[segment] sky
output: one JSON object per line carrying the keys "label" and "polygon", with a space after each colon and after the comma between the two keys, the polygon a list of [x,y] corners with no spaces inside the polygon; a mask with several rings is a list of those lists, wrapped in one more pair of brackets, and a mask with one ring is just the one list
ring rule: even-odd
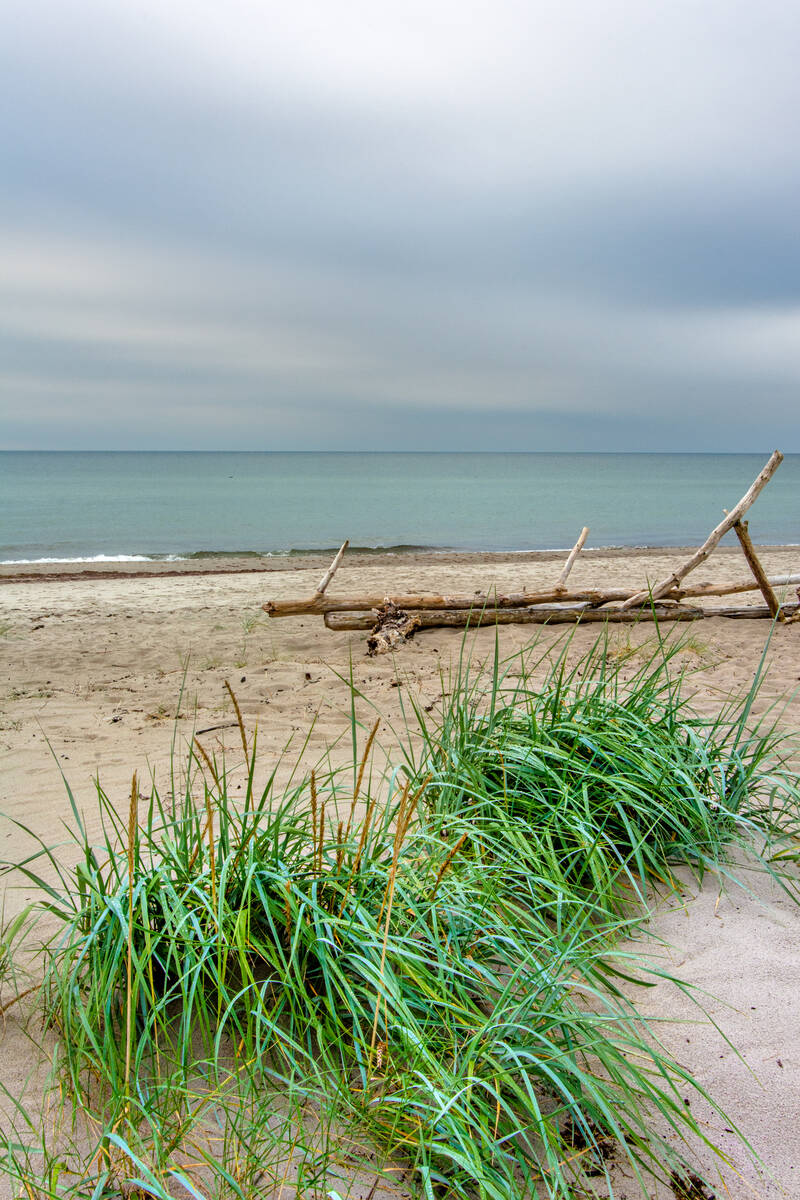
{"label": "sky", "polygon": [[0,449],[287,449],[800,451],[800,5],[794,0],[403,0],[283,0],[4,0],[0,22]]}

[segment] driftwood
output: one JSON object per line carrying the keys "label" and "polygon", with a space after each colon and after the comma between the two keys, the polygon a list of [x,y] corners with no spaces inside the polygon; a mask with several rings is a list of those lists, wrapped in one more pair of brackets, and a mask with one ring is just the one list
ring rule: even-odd
{"label": "driftwood", "polygon": [[747,522],[739,520],[733,527],[739,541],[746,560],[751,568],[755,580],[766,602],[772,617],[784,622],[785,618],[781,611],[781,607],[777,599],[751,541]]}
{"label": "driftwood", "polygon": [[349,546],[349,539],[346,539],[329,567],[323,576],[312,599],[316,600],[323,596],[327,588],[339,566],[346,551]]}
{"label": "driftwood", "polygon": [[[397,607],[409,610],[424,609],[504,609],[559,602],[585,602],[595,606],[629,599],[632,590],[630,586],[604,589],[589,588],[572,591],[561,591],[553,587],[542,590],[505,594],[483,593],[454,595],[418,594],[373,595],[344,597],[315,596],[306,600],[268,601],[261,607],[273,618],[301,615],[378,610],[389,598]],[[751,578],[726,583],[716,584],[709,583],[673,589],[661,598],[671,600],[729,595],[757,590],[759,585]],[[800,582],[800,573],[772,577],[769,581],[773,589]],[[645,593],[645,599],[649,601],[649,593]]]}
{"label": "driftwood", "polygon": [[[370,654],[385,653],[414,635],[417,629],[441,626],[458,627],[517,623],[554,624],[585,622],[631,623],[656,619],[660,621],[691,621],[708,617],[747,619],[768,617],[793,623],[800,618],[800,604],[781,604],[774,590],[800,582],[800,573],[767,578],[750,539],[747,524],[742,518],[782,462],[782,453],[775,451],[745,495],[693,554],[676,571],[650,588],[586,588],[567,591],[567,580],[590,532],[584,527],[555,584],[545,588],[509,593],[373,595],[328,598],[326,591],[349,545],[346,540],[310,598],[268,601],[262,608],[272,618],[309,614],[321,614],[327,627],[336,630],[373,630],[367,646]],[[725,533],[735,530],[752,574],[749,579],[726,583],[681,586],[684,578],[707,558]],[[760,589],[767,606],[727,607],[694,607],[681,603],[687,599],[726,596]]]}
{"label": "driftwood", "polygon": [[[314,594],[306,599],[283,601],[267,601],[261,608],[272,618],[297,615],[323,614],[327,612],[378,609],[389,599],[398,608],[460,608],[489,603],[491,598],[477,593],[473,596],[403,595],[391,597],[368,597],[328,600],[324,593],[349,544],[349,540],[343,544]],[[555,585],[540,593],[524,593],[503,598],[492,597],[491,603],[510,607],[516,604],[529,604],[535,599],[545,601],[561,599],[566,595],[565,583],[590,530],[584,526]],[[593,599],[600,596],[599,592],[570,595],[566,598]]]}
{"label": "driftwood", "polygon": [[[735,619],[768,618],[771,614],[767,606],[749,606],[743,607],[717,606],[704,608],[656,603],[649,607],[638,610],[613,609],[601,610],[584,606],[543,606],[510,610],[417,610],[411,620],[417,623],[415,628],[458,627],[515,624],[563,624],[601,622],[618,623],[635,623],[655,619],[660,622],[689,621],[711,617],[724,617]],[[323,623],[331,630],[371,630],[376,624],[376,612],[326,612]],[[790,618],[800,611],[800,604],[783,605],[782,612]]]}
{"label": "driftwood", "polygon": [[583,527],[580,535],[575,545],[571,551],[564,567],[555,586],[555,590],[562,592],[566,590],[566,581],[579,554],[584,545],[589,532],[588,527]]}
{"label": "driftwood", "polygon": [[373,656],[386,653],[410,639],[422,624],[417,613],[411,616],[388,600],[376,613],[370,616],[370,621],[368,626],[372,631],[367,641],[367,654]]}
{"label": "driftwood", "polygon": [[735,507],[712,532],[700,548],[679,568],[669,576],[651,588],[636,593],[624,603],[623,608],[633,607],[650,598],[657,600],[677,586],[685,576],[705,561],[724,535],[736,525],[769,481],[783,460],[782,452],[776,450],[749,489]]}

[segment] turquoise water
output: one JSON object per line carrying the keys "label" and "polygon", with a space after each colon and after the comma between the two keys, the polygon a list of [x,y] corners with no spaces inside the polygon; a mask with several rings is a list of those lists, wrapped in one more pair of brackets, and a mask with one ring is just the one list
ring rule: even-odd
{"label": "turquoise water", "polygon": [[[584,523],[590,526],[589,546],[671,546],[700,542],[743,494],[769,455],[594,454],[244,453],[4,452],[0,454],[0,561],[138,556],[186,556],[213,552],[278,554],[336,547],[348,536],[353,547],[427,547],[509,551],[570,547]],[[789,455],[751,511],[751,535],[760,543],[800,543],[800,455]]]}

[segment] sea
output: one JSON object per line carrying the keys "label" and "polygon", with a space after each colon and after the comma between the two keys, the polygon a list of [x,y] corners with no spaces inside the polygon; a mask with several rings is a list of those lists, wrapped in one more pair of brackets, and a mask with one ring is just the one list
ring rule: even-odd
{"label": "sea", "polygon": [[[745,492],[769,457],[769,452],[746,454],[231,452],[63,452],[0,451],[0,559],[3,563],[105,561],[200,558],[221,555],[283,556],[335,549],[348,537],[352,547],[400,554],[417,549],[509,552],[568,548],[585,525],[590,526],[589,547],[670,547],[700,543]],[[800,544],[800,454],[788,455],[750,512],[750,533],[759,544]]]}

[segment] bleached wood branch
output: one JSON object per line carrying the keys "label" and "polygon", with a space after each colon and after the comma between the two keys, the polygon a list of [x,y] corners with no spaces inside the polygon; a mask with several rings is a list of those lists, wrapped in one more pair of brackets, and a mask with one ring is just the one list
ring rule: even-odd
{"label": "bleached wood branch", "polygon": [[[261,607],[272,618],[342,611],[365,611],[380,608],[388,598],[398,607],[406,609],[504,609],[559,602],[582,602],[597,605],[626,600],[631,596],[632,588],[628,586],[602,589],[590,588],[561,593],[552,587],[539,591],[504,594],[478,593],[471,595],[408,594],[334,597],[316,595],[304,600],[269,601]],[[661,598],[671,600],[729,595],[757,590],[758,584],[751,578],[719,584],[709,583],[673,589]],[[773,588],[800,583],[800,573],[772,577],[769,581]],[[645,602],[650,593],[644,592]]]}
{"label": "bleached wood branch", "polygon": [[712,532],[700,548],[679,568],[652,588],[637,592],[622,605],[624,610],[641,604],[649,599],[656,600],[662,597],[680,583],[683,578],[703,562],[718,544],[724,534],[734,527],[751,505],[772,477],[783,459],[782,453],[776,450],[749,489],[734,508]]}
{"label": "bleached wood branch", "polygon": [[343,544],[329,567],[323,576],[318,586],[314,595],[314,599],[322,597],[336,572],[349,545],[349,538]]}
{"label": "bleached wood branch", "polygon": [[748,522],[739,520],[733,527],[738,538],[745,558],[752,571],[755,580],[765,600],[773,618],[777,617],[781,621],[786,620],[781,612],[780,605],[765,573],[749,535]]}
{"label": "bleached wood branch", "polygon": [[586,541],[589,531],[589,527],[583,527],[579,537],[568,557],[564,567],[556,583],[555,588],[556,591],[564,591],[567,579],[578,556]]}
{"label": "bleached wood branch", "polygon": [[[618,623],[648,622],[655,618],[658,622],[688,621],[713,617],[736,619],[763,619],[772,616],[767,606],[750,606],[742,607],[720,606],[701,608],[656,603],[638,610],[622,609],[601,610],[584,606],[545,606],[504,610],[465,609],[461,610],[416,610],[413,617],[417,628],[456,627],[519,624]],[[324,613],[325,626],[332,630],[372,630],[378,619],[377,612],[351,611]],[[800,611],[800,604],[783,605],[782,611],[789,617]]]}

